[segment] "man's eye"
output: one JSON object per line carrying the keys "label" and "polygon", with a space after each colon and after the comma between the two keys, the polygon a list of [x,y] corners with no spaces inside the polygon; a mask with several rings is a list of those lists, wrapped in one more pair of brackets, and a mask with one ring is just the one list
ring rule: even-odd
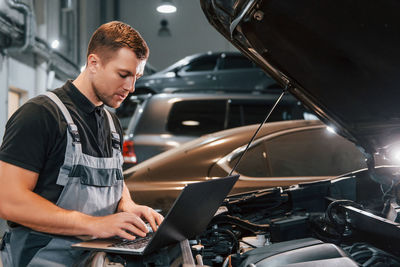
{"label": "man's eye", "polygon": [[119,76],[122,78],[125,78],[129,75],[120,74],[119,72]]}

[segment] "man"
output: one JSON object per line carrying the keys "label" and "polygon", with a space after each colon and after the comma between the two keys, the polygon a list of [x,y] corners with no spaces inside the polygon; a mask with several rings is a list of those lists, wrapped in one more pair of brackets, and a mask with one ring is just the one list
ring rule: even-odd
{"label": "man", "polygon": [[145,236],[148,231],[144,219],[155,230],[162,220],[162,216],[148,207],[135,204],[131,198],[122,176],[122,158],[121,153],[122,131],[117,118],[104,109],[104,105],[117,108],[130,92],[134,91],[135,82],[142,74],[148,55],[148,47],[138,32],[125,23],[114,21],[100,26],[93,35],[88,46],[86,69],[73,81],[69,81],[62,87],[32,99],[15,112],[8,122],[0,152],[0,217],[7,220],[11,227],[3,239],[1,255],[4,266],[72,266],[83,252],[70,249],[70,245],[78,241],[74,236],[89,236],[103,238],[117,236],[128,239],[133,239],[137,236]]}

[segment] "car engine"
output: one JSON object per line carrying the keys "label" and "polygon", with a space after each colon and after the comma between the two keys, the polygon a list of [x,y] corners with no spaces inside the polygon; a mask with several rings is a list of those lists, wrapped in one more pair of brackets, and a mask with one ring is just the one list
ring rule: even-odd
{"label": "car engine", "polygon": [[[400,266],[400,179],[393,175],[390,183],[380,183],[370,177],[370,172],[367,169],[344,175],[336,179],[296,185],[288,188],[273,188],[230,196],[226,200],[203,234],[191,241],[193,256],[201,263],[212,266],[338,266]],[[394,167],[377,167],[373,175],[395,174],[399,171]]]}

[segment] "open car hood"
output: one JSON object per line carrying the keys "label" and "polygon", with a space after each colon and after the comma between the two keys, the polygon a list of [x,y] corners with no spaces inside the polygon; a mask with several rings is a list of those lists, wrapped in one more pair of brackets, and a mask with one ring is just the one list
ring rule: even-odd
{"label": "open car hood", "polygon": [[400,89],[400,22],[398,13],[400,2],[394,1],[358,1],[350,0],[307,1],[285,0],[201,0],[201,6],[208,20],[219,32],[242,52],[258,64],[285,88],[315,112],[326,124],[331,125],[342,135],[362,147],[371,154],[400,139],[400,107],[399,103]]}

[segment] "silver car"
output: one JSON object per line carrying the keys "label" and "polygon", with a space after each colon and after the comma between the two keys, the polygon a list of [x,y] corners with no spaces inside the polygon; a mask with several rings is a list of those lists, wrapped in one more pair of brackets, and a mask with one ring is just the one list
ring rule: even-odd
{"label": "silver car", "polygon": [[248,59],[238,52],[209,52],[188,56],[163,70],[148,76],[140,78],[136,84],[136,93],[153,93],[177,91],[184,89],[185,91],[192,90],[196,91],[206,89],[215,92],[221,90],[225,91],[229,90],[239,92],[247,92],[252,91],[261,92],[270,91],[280,87],[265,72]]}

